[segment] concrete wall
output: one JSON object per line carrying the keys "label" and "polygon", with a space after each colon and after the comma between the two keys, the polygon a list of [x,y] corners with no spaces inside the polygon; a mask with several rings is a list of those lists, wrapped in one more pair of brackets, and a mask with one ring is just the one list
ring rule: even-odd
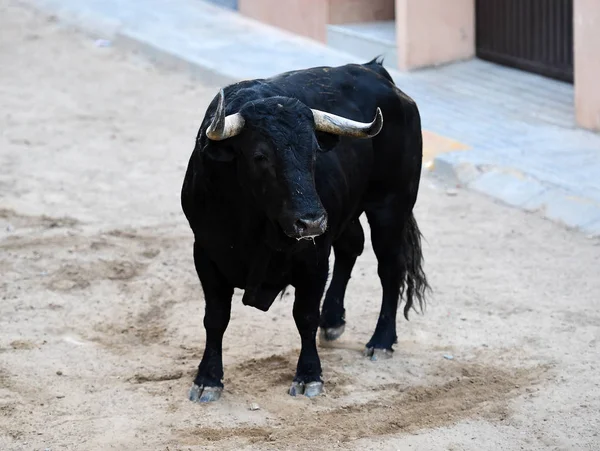
{"label": "concrete wall", "polygon": [[471,58],[475,53],[475,9],[474,0],[396,0],[396,27],[399,67],[405,70],[445,63],[453,61]]}
{"label": "concrete wall", "polygon": [[367,22],[383,20],[393,20],[395,16],[395,0],[328,0],[329,6],[329,11],[328,24],[339,24],[361,22]]}
{"label": "concrete wall", "polygon": [[577,123],[581,126],[593,130],[600,131],[600,0],[574,0],[574,59],[575,105]]}
{"label": "concrete wall", "polygon": [[335,24],[384,20],[392,20],[394,16],[394,0],[238,0],[240,13],[257,20],[322,42],[326,42],[326,32],[327,24]]}
{"label": "concrete wall", "polygon": [[238,0],[240,13],[264,23],[278,27],[322,42],[326,42],[326,26],[328,14],[328,2],[325,0]]}

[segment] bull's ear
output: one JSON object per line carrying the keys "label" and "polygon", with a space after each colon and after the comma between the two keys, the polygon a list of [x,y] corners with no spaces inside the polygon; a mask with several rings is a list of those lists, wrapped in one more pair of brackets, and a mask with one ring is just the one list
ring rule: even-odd
{"label": "bull's ear", "polygon": [[340,140],[340,136],[329,133],[317,131],[315,134],[321,152],[328,152],[332,150],[336,147]]}
{"label": "bull's ear", "polygon": [[231,162],[235,157],[235,151],[233,147],[224,145],[215,145],[212,143],[210,143],[205,146],[203,150],[206,155],[210,158],[217,161],[224,162]]}

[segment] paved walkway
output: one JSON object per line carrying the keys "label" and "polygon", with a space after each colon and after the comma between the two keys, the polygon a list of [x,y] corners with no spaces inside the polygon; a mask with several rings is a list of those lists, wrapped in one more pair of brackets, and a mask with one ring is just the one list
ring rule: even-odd
{"label": "paved walkway", "polygon": [[[600,234],[600,135],[575,128],[574,124],[573,89],[571,85],[476,60],[409,73],[391,72],[398,85],[418,102],[421,109],[425,131],[425,159],[428,167],[451,183],[471,188],[523,209],[539,212],[549,218],[592,234]],[[283,71],[320,65],[335,65],[362,61],[309,40],[247,19],[234,12],[197,0],[86,0],[26,0],[70,23],[163,62],[184,66],[210,84],[220,85],[244,79],[269,76]]]}

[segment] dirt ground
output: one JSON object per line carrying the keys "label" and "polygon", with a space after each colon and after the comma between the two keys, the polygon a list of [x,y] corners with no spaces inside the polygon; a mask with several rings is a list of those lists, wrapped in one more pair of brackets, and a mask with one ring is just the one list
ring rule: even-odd
{"label": "dirt ground", "polygon": [[113,48],[95,45],[94,39],[65,28],[11,0],[0,0],[0,450],[198,450],[202,449],[495,450],[600,450],[600,376],[598,363],[600,332],[600,241],[464,191],[448,192],[434,180],[424,177],[416,214],[425,236],[426,269],[435,291],[425,315],[412,315],[410,323],[399,319],[399,342],[392,360],[371,362],[360,353],[374,328],[380,304],[380,286],[370,245],[359,260],[348,290],[346,333],[335,346],[321,349],[327,393],[315,399],[291,398],[285,393],[293,375],[300,342],[291,314],[291,294],[281,299],[266,314],[242,305],[238,294],[224,344],[225,392],[218,404],[198,405],[185,399],[203,348],[203,300],[192,262],[192,237],[179,205],[179,190],[201,118],[215,91],[178,73],[159,68]]}

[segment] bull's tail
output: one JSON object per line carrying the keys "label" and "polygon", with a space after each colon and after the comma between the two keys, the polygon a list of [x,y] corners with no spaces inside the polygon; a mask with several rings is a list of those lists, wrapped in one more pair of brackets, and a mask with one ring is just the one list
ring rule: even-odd
{"label": "bull's tail", "polygon": [[401,288],[401,295],[404,295],[406,301],[404,309],[404,316],[408,321],[408,314],[410,309],[415,307],[415,299],[421,312],[423,312],[426,304],[426,296],[431,290],[424,271],[423,266],[424,261],[422,252],[421,241],[422,236],[413,213],[411,213],[403,229],[402,251],[403,267],[405,276]]}

